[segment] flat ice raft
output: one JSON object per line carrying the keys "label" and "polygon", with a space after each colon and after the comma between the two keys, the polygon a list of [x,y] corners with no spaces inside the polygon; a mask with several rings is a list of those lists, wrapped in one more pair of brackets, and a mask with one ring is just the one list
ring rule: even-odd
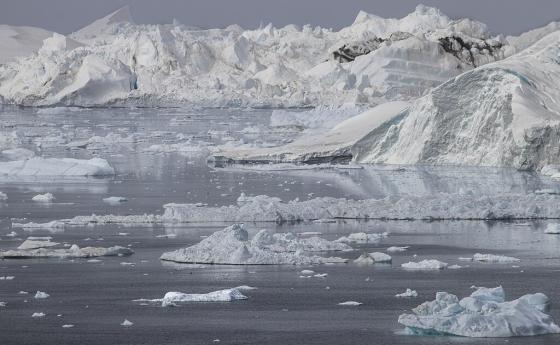
{"label": "flat ice raft", "polygon": [[247,286],[241,286],[235,288],[219,290],[207,293],[196,293],[192,294],[179,292],[167,292],[162,299],[141,299],[135,300],[135,302],[146,303],[161,303],[161,307],[176,306],[181,304],[190,303],[213,302],[229,302],[237,300],[243,300],[249,298],[240,291],[255,289]]}
{"label": "flat ice raft", "polygon": [[299,238],[290,233],[273,233],[268,230],[260,230],[251,240],[243,224],[235,224],[215,233],[195,245],[174,251],[165,253],[161,256],[162,260],[184,263],[244,265],[258,265],[291,264],[298,265],[319,264],[329,262],[346,262],[339,258],[326,258],[312,254],[313,252],[330,251],[348,251],[353,249],[344,243],[333,242],[317,237]]}
{"label": "flat ice raft", "polygon": [[105,256],[129,256],[134,252],[128,248],[119,246],[107,247],[85,247],[81,248],[77,245],[73,245],[68,248],[53,248],[60,244],[52,241],[50,237],[30,237],[25,241],[15,250],[0,251],[0,258],[5,259],[45,258],[87,258]]}
{"label": "flat ice raft", "polygon": [[28,159],[4,162],[0,162],[0,176],[91,176],[105,176],[115,174],[114,170],[105,159],[97,158],[93,158],[88,160],[68,158],[49,158],[36,157]]}
{"label": "flat ice raft", "polygon": [[554,323],[552,317],[546,314],[549,304],[547,296],[541,293],[528,294],[511,301],[505,301],[505,293],[502,287],[490,288],[479,287],[470,296],[459,300],[457,296],[446,292],[437,292],[435,300],[426,302],[413,309],[413,314],[404,314],[400,315],[398,322],[404,325],[410,334],[421,335],[453,335],[469,337],[501,337],[530,336],[554,333],[560,333],[560,327]]}

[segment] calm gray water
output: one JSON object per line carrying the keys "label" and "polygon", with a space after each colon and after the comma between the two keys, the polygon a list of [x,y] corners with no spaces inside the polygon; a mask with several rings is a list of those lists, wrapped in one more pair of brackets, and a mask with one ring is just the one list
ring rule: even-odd
{"label": "calm gray water", "polygon": [[[327,240],[354,232],[390,232],[389,238],[376,245],[361,245],[358,251],[342,255],[354,259],[362,251],[382,251],[392,245],[411,245],[407,252],[393,254],[393,265],[363,267],[351,264],[314,267],[317,272],[329,274],[325,279],[301,279],[298,274],[304,267],[267,267],[192,266],[164,264],[157,259],[163,252],[191,245],[226,225],[166,227],[159,226],[101,226],[73,227],[57,233],[16,231],[17,237],[8,237],[12,221],[44,222],[78,215],[160,213],[165,202],[203,202],[212,205],[232,204],[241,193],[277,196],[285,200],[323,196],[361,198],[408,194],[423,195],[467,189],[485,195],[504,191],[529,192],[540,189],[559,189],[556,183],[533,174],[504,169],[411,167],[402,169],[374,165],[360,169],[332,169],[288,171],[257,171],[234,168],[215,169],[206,165],[207,146],[230,141],[271,145],[298,135],[295,129],[273,129],[266,127],[271,110],[194,109],[97,109],[36,111],[32,109],[4,108],[0,113],[0,133],[16,133],[18,144],[46,156],[87,158],[97,156],[107,159],[116,168],[117,176],[100,179],[0,179],[0,190],[8,194],[8,201],[0,204],[0,249],[15,248],[28,235],[50,235],[58,242],[103,246],[120,245],[133,247],[135,254],[127,258],[104,258],[96,264],[81,260],[5,260],[0,263],[0,276],[15,276],[14,280],[0,280],[0,300],[8,304],[0,309],[0,344],[417,344],[558,344],[560,336],[507,339],[471,339],[456,337],[416,337],[399,335],[398,315],[433,297],[438,290],[467,295],[471,286],[504,286],[510,299],[538,291],[546,293],[553,302],[551,314],[560,322],[560,288],[556,282],[560,271],[560,237],[543,234],[546,222],[515,223],[467,221],[457,222],[367,222],[342,221],[334,224],[247,224],[254,229],[267,227],[286,232],[320,231]],[[174,308],[138,305],[133,299],[162,297],[167,291],[200,293],[247,284],[259,289],[246,292],[250,299],[231,303],[192,304]],[[412,260],[415,254],[414,260],[432,258],[469,267],[438,272],[405,272],[399,264]],[[466,263],[457,259],[478,252],[511,255],[523,260],[517,265]],[[153,152],[150,145],[187,143],[200,148],[167,153]],[[57,200],[45,206],[31,201],[34,194],[52,192]],[[421,295],[415,299],[397,299],[393,295],[413,287]],[[122,195],[130,200],[118,206],[106,205],[101,198]],[[129,139],[84,142],[90,138],[109,134]],[[336,304],[350,299],[364,303],[358,307],[343,307]],[[46,300],[34,300],[33,295],[38,289],[52,295]],[[135,323],[130,328],[119,326],[125,318]],[[48,314],[43,318],[30,318],[35,311]],[[175,238],[156,237],[163,234],[175,234]],[[74,328],[61,328],[65,324],[74,324]],[[261,130],[242,130],[250,126]]]}

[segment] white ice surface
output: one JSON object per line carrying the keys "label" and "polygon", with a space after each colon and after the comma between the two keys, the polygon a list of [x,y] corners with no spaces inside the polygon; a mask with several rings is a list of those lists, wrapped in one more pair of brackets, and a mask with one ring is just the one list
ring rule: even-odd
{"label": "white ice surface", "polygon": [[455,335],[469,337],[503,337],[530,336],[554,333],[560,333],[560,327],[554,323],[552,317],[546,314],[549,302],[548,297],[541,293],[529,294],[511,301],[506,301],[503,287],[491,288],[479,287],[470,296],[459,300],[457,296],[446,292],[438,292],[434,301],[425,302],[412,310],[414,314],[403,314],[399,316],[399,323],[405,326],[409,333],[423,335]]}
{"label": "white ice surface", "polygon": [[337,258],[326,258],[313,254],[317,252],[339,250],[337,251],[352,250],[346,244],[327,241],[318,237],[300,238],[290,233],[276,233],[266,230],[261,230],[250,239],[249,234],[244,225],[240,224],[236,224],[216,232],[195,245],[171,252],[167,252],[160,256],[162,260],[184,263],[215,264],[246,265],[261,265],[284,264],[301,265],[318,264],[330,262],[345,262],[345,260]]}

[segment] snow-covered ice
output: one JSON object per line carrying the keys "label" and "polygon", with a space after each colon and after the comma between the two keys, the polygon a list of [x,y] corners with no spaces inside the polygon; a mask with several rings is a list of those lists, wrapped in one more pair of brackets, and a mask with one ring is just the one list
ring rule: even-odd
{"label": "snow-covered ice", "polygon": [[338,303],[338,305],[345,306],[358,306],[363,304],[363,303],[355,301],[344,301],[346,302],[342,302]]}
{"label": "snow-covered ice", "polygon": [[414,314],[403,314],[399,316],[399,323],[405,326],[409,334],[426,335],[454,335],[470,337],[501,337],[530,336],[554,333],[560,333],[560,327],[554,323],[553,318],[545,313],[548,309],[549,299],[543,293],[528,294],[511,301],[505,301],[505,293],[502,287],[490,288],[478,287],[470,296],[459,300],[457,296],[446,292],[438,292],[434,301],[425,302],[412,310]]}
{"label": "snow-covered ice", "polygon": [[[68,248],[53,248],[49,242],[49,247],[41,247],[34,249],[21,249],[0,251],[0,258],[7,259],[43,258],[87,258],[105,256],[129,256],[135,252],[129,248],[119,246],[107,247],[84,247],[80,248],[77,244],[72,245]],[[44,246],[44,242],[38,245]]]}
{"label": "snow-covered ice", "polygon": [[491,254],[486,254],[476,253],[473,257],[474,262],[475,261],[485,262],[498,263],[507,263],[518,262],[521,260],[520,259],[513,257]]}
{"label": "snow-covered ice", "polygon": [[169,223],[210,222],[274,222],[278,223],[322,219],[423,219],[428,220],[493,219],[497,220],[516,219],[543,219],[560,217],[560,196],[524,193],[509,193],[489,195],[480,195],[473,193],[434,193],[430,195],[416,196],[412,195],[394,196],[378,199],[355,200],[342,198],[322,197],[302,201],[294,200],[285,202],[278,198],[263,195],[255,196],[240,195],[235,205],[214,207],[197,204],[181,204],[173,203],[164,205],[163,221]]}
{"label": "snow-covered ice", "polygon": [[409,288],[407,288],[405,292],[401,293],[395,295],[395,297],[400,298],[407,298],[418,297],[418,294],[416,290],[413,290]]}
{"label": "snow-covered ice", "polygon": [[137,302],[161,303],[161,307],[176,306],[186,303],[213,302],[228,302],[247,299],[248,297],[243,294],[242,291],[247,290],[244,286],[234,288],[221,290],[205,293],[195,293],[167,292],[162,299],[144,299],[134,300]]}
{"label": "snow-covered ice", "polygon": [[547,234],[560,234],[560,224],[556,223],[549,223],[546,228],[544,232]]}
{"label": "snow-covered ice", "polygon": [[417,262],[410,262],[401,264],[401,267],[405,269],[406,270],[441,270],[447,268],[448,264],[434,259],[428,259]]}
{"label": "snow-covered ice", "polygon": [[35,157],[25,160],[12,161],[4,162],[0,162],[0,176],[91,176],[105,176],[114,174],[114,170],[105,159],[97,158],[93,158],[86,160],[70,158],[49,158]]}
{"label": "snow-covered ice", "polygon": [[50,193],[44,193],[46,194],[41,194],[35,195],[32,199],[32,201],[38,202],[42,202],[47,203],[51,202],[56,198]]}
{"label": "snow-covered ice", "polygon": [[46,293],[41,291],[37,291],[34,297],[36,299],[45,299],[49,297],[50,297],[50,295]]}

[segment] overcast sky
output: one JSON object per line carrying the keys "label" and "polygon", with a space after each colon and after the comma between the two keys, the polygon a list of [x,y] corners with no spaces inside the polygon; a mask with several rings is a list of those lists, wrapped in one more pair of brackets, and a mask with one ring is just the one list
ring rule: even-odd
{"label": "overcast sky", "polygon": [[261,23],[271,22],[277,26],[293,23],[298,24],[309,23],[326,27],[339,28],[350,24],[360,10],[386,17],[401,17],[412,11],[418,2],[437,7],[452,18],[469,17],[486,23],[494,33],[516,34],[543,25],[560,18],[560,0],[363,0],[0,0],[0,24],[23,25],[36,26],[63,33],[68,33],[79,29],[92,21],[128,4],[136,23],[170,23],[174,17],[184,24],[205,27],[223,27],[230,24],[239,24],[246,28],[256,27]]}

